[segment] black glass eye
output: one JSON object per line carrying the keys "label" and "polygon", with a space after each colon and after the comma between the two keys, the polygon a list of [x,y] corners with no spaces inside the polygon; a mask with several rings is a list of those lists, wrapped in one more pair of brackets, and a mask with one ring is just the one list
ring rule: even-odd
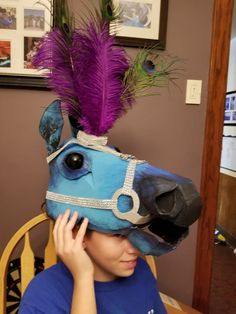
{"label": "black glass eye", "polygon": [[145,60],[143,64],[144,69],[148,71],[151,71],[155,69],[155,64],[150,60]]}
{"label": "black glass eye", "polygon": [[68,155],[65,159],[65,163],[67,166],[69,168],[73,170],[80,169],[83,167],[84,159],[83,155],[82,155],[78,153],[72,153]]}

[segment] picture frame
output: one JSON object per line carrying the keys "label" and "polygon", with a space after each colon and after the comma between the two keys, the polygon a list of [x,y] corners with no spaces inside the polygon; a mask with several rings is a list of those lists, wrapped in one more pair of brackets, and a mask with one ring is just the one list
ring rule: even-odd
{"label": "picture frame", "polygon": [[225,103],[224,120],[224,125],[236,125],[236,91],[231,91],[226,93]]}
{"label": "picture frame", "polygon": [[116,34],[116,37],[119,43],[125,46],[130,47],[143,47],[152,46],[158,48],[156,49],[164,50],[166,45],[167,17],[168,19],[168,0],[113,0],[116,7],[120,8],[121,14],[121,20],[115,27],[111,26],[109,31]]}
{"label": "picture frame", "polygon": [[48,1],[49,0],[0,0],[0,87],[26,88],[41,89],[47,89],[46,81],[43,77],[42,73],[34,68],[31,61],[41,38],[45,33],[51,29],[53,22],[52,10],[48,6],[50,2],[53,6],[52,0]]}

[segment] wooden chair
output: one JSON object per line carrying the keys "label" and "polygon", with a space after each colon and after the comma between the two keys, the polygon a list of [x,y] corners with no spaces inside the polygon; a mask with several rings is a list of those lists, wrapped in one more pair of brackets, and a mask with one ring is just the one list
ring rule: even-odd
{"label": "wooden chair", "polygon": [[[22,238],[24,239],[24,247],[22,253],[20,257],[20,263],[21,281],[20,286],[21,294],[22,296],[27,286],[31,280],[34,276],[34,254],[30,244],[30,239],[29,234],[30,230],[34,228],[38,225],[50,219],[49,228],[49,235],[47,244],[45,248],[44,255],[44,269],[48,268],[57,262],[52,233],[53,226],[53,222],[44,212],[29,221],[22,226],[13,236],[8,243],[2,255],[0,262],[0,313],[5,314],[6,312],[7,276],[8,266],[13,252],[15,248]],[[153,256],[144,256],[151,269],[155,277],[157,277],[157,270],[155,260]]]}
{"label": "wooden chair", "polygon": [[[42,213],[29,221],[22,226],[13,236],[8,243],[2,255],[0,262],[0,313],[5,314],[6,310],[7,278],[8,264],[9,266],[10,259],[15,248],[22,238],[24,238],[24,247],[20,258],[21,280],[20,288],[22,296],[28,284],[34,276],[34,254],[30,244],[29,231],[38,225],[45,221],[49,220],[49,219],[45,213]],[[44,267],[45,269],[56,263],[57,259],[54,247],[53,239],[52,234],[53,222],[54,221],[50,220],[49,235],[48,242],[45,248],[44,257]]]}

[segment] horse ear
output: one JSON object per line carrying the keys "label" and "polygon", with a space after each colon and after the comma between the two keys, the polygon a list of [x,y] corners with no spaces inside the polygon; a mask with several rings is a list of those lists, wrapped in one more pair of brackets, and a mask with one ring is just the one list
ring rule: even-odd
{"label": "horse ear", "polygon": [[64,123],[62,114],[61,109],[61,105],[59,100],[55,100],[49,105],[43,114],[41,119],[40,121],[39,130],[41,135],[44,139],[46,142],[48,154],[49,155],[55,151],[58,147]]}

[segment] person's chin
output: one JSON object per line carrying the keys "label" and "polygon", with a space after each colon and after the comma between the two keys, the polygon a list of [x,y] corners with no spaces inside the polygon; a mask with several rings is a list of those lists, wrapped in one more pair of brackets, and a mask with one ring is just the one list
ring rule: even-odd
{"label": "person's chin", "polygon": [[135,268],[137,264],[137,259],[133,259],[135,260],[123,261],[120,262],[122,277],[126,277],[131,276],[134,272]]}

